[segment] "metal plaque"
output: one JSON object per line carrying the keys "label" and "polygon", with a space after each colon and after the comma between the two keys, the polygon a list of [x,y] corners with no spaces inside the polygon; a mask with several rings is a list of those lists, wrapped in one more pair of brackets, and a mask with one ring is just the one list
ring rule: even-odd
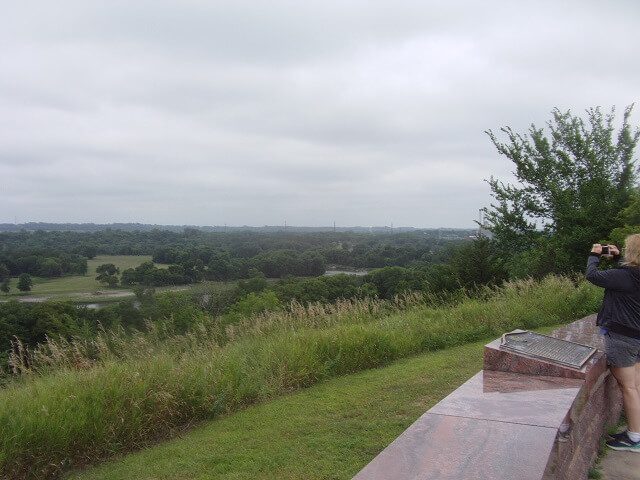
{"label": "metal plaque", "polygon": [[522,355],[555,363],[573,368],[580,369],[596,351],[596,348],[528,331],[519,330],[503,335],[500,348],[518,353]]}

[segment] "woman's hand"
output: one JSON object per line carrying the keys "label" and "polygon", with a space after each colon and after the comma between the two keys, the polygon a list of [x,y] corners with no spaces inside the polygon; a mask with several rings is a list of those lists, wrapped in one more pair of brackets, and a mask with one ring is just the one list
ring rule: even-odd
{"label": "woman's hand", "polygon": [[615,256],[619,256],[620,252],[617,246],[613,245],[607,245],[608,249],[608,254],[602,254],[603,247],[601,244],[597,243],[593,244],[592,248],[591,253],[595,253],[599,255],[601,255],[607,258],[612,258]]}

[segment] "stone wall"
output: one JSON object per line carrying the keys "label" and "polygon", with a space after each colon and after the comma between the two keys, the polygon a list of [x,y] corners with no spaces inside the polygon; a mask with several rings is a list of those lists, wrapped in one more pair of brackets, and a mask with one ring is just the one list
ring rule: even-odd
{"label": "stone wall", "polygon": [[616,381],[607,369],[606,356],[602,352],[603,348],[602,339],[595,324],[595,315],[584,318],[552,333],[552,336],[594,346],[600,350],[586,372],[584,384],[569,413],[571,429],[562,442],[556,442],[550,460],[546,478],[564,480],[572,480],[580,478],[587,478],[589,468],[593,464],[600,445],[600,440],[607,427],[617,423],[622,409],[621,393]]}
{"label": "stone wall", "polygon": [[[567,480],[585,479],[599,448],[599,440],[608,424],[615,424],[621,409],[621,398],[616,382],[608,372],[604,354],[599,350],[579,371],[500,350],[499,339],[485,346],[485,368],[423,415],[354,477],[354,480],[398,480],[421,479],[489,480],[493,479],[546,480],[554,479]],[[557,338],[602,348],[593,317],[587,317],[551,333]]]}

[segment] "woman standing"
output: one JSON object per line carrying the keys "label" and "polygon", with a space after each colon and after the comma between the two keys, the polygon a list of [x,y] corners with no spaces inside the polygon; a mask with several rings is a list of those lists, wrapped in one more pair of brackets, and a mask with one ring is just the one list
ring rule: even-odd
{"label": "woman standing", "polygon": [[586,272],[586,279],[595,285],[605,288],[603,302],[597,316],[597,323],[601,328],[601,332],[604,336],[605,351],[610,370],[617,381],[622,391],[624,410],[627,418],[628,430],[613,436],[606,444],[613,449],[640,452],[640,234],[630,235],[625,241],[624,260],[621,266],[607,270],[598,270],[598,265],[602,256],[618,260],[621,254],[615,245],[604,246],[595,243],[589,256]]}

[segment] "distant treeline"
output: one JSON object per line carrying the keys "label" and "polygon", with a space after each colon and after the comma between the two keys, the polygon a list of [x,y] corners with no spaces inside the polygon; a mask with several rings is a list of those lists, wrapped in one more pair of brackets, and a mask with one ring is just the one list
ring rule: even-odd
{"label": "distant treeline", "polygon": [[176,232],[182,232],[188,229],[210,232],[250,231],[263,233],[286,232],[312,233],[319,232],[344,232],[367,233],[393,233],[423,231],[432,232],[439,232],[446,235],[455,235],[464,234],[473,229],[457,228],[425,228],[377,226],[368,227],[358,226],[347,227],[325,226],[317,227],[277,225],[256,227],[252,226],[226,226],[163,225],[134,223],[118,223],[106,224],[84,223],[62,223],[28,222],[20,224],[0,223],[0,232],[39,231],[61,231],[94,232],[108,229],[126,231],[147,231],[162,230]]}
{"label": "distant treeline", "polygon": [[196,282],[204,279],[224,281],[250,277],[253,269],[272,279],[288,275],[301,276],[316,276],[324,274],[327,264],[358,268],[380,268],[388,266],[420,267],[430,263],[439,263],[446,254],[445,247],[455,241],[460,241],[473,231],[458,232],[458,236],[449,235],[442,239],[442,233],[425,231],[387,234],[366,234],[350,232],[323,232],[309,233],[289,232],[261,233],[246,231],[220,232],[205,232],[193,229],[186,229],[181,232],[155,230],[151,231],[138,231],[104,230],[93,232],[24,231],[0,233],[0,265],[4,265],[13,276],[25,273],[46,277],[86,272],[86,259],[100,254],[113,255],[152,255],[154,263],[176,265],[170,272],[146,266],[141,270],[130,269],[122,272],[122,284],[127,285],[138,284],[156,286]]}
{"label": "distant treeline", "polygon": [[87,258],[82,255],[64,252],[56,249],[46,248],[28,248],[26,249],[0,251],[0,281],[2,281],[8,276],[17,276],[24,273],[42,277],[58,277],[68,274],[85,274],[87,271]]}

